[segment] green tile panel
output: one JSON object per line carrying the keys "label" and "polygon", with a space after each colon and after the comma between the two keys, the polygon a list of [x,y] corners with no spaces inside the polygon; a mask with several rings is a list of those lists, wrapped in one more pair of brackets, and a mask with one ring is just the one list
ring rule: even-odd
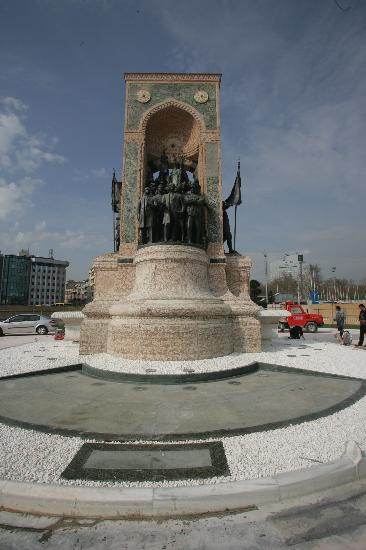
{"label": "green tile panel", "polygon": [[[144,114],[148,110],[155,105],[164,101],[172,98],[185,103],[196,109],[203,117],[205,125],[207,130],[214,130],[217,128],[216,105],[216,85],[211,83],[154,83],[143,82],[139,83],[130,83],[128,89],[127,112],[127,131],[134,131],[138,130],[140,122]],[[151,100],[144,104],[139,102],[136,98],[137,92],[142,89],[147,90],[151,93]],[[209,99],[206,103],[202,104],[197,103],[194,99],[194,95],[197,90],[203,90],[208,93]]]}
{"label": "green tile panel", "polygon": [[208,223],[208,238],[209,242],[218,242],[222,240],[220,218],[221,220],[221,195],[219,191],[218,162],[218,144],[214,142],[210,142],[205,145],[206,178],[207,200],[209,204]]}
{"label": "green tile panel", "polygon": [[137,204],[138,199],[137,195],[138,181],[138,151],[139,145],[135,142],[127,142],[124,168],[124,183],[122,187],[123,199],[123,217],[122,222],[124,225],[123,230],[124,238],[124,242],[130,243],[136,241],[136,226]]}

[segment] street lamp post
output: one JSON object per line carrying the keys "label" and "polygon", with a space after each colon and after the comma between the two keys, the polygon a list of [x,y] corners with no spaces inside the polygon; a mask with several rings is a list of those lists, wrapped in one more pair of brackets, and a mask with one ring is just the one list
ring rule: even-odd
{"label": "street lamp post", "polygon": [[298,252],[294,252],[292,253],[285,253],[284,258],[292,256],[296,254],[299,266],[299,268],[297,280],[297,285],[298,303],[301,303],[300,302],[303,297],[303,255]]}
{"label": "street lamp post", "polygon": [[334,301],[338,301],[336,299],[336,268],[334,265],[331,269],[333,274],[333,279]]}
{"label": "street lamp post", "polygon": [[268,265],[267,254],[264,250],[264,254],[265,270],[265,288],[266,302],[268,306]]}
{"label": "street lamp post", "polygon": [[303,268],[302,270],[303,264],[303,254],[298,254],[299,272],[300,279],[299,292],[299,304],[303,296]]}

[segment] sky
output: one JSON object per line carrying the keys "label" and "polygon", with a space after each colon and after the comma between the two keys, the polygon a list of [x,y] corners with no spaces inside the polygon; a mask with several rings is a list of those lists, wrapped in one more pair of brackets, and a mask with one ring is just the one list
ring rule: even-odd
{"label": "sky", "polygon": [[223,198],[228,195],[235,178],[237,158],[241,160],[243,203],[238,210],[236,250],[253,258],[253,278],[264,280],[264,250],[273,276],[284,254],[303,253],[305,264],[319,263],[324,277],[330,277],[335,266],[337,276],[360,280],[366,277],[366,1],[360,0],[1,0],[0,5],[0,251],[9,254],[26,247],[35,255],[46,255],[53,248],[55,258],[69,260],[68,278],[86,279],[93,257],[113,250],[110,187],[113,167],[121,177],[123,133],[124,72],[222,72],[221,107]]}

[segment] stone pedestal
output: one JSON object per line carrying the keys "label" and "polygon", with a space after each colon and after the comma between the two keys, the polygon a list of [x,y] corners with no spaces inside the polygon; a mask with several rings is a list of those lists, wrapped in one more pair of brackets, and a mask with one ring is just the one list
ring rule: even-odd
{"label": "stone pedestal", "polygon": [[51,318],[57,319],[63,322],[65,333],[65,340],[70,340],[75,342],[79,342],[80,338],[80,327],[83,320],[85,316],[81,311],[61,311],[52,313]]}
{"label": "stone pedestal", "polygon": [[249,282],[250,280],[250,271],[253,263],[249,257],[235,253],[233,254],[226,254],[226,278],[229,291],[236,296],[255,305],[250,298]]}
{"label": "stone pedestal", "polygon": [[94,262],[95,280],[95,298],[83,311],[85,317],[81,324],[80,345],[80,354],[107,353],[127,358],[155,360],[193,360],[225,355],[234,352],[258,352],[261,348],[261,329],[258,317],[259,307],[250,300],[249,292],[250,258],[238,255],[227,255],[213,262],[203,249],[185,245],[153,245],[139,249],[133,259],[119,254],[109,254],[96,258]]}
{"label": "stone pedestal", "polygon": [[250,257],[235,254],[228,254],[226,257],[226,275],[228,291],[222,298],[228,304],[232,311],[233,321],[233,326],[234,352],[261,352],[261,327],[258,316],[260,309],[250,298],[249,287],[250,271],[252,264]]}
{"label": "stone pedestal", "polygon": [[137,251],[135,258],[135,283],[133,291],[127,297],[111,307],[109,313],[111,318],[108,331],[107,351],[112,354],[132,359],[171,360],[188,360],[210,358],[229,354],[234,351],[231,308],[222,300],[214,296],[209,287],[208,272],[209,261],[205,250],[185,245],[156,245],[142,248]]}
{"label": "stone pedestal", "polygon": [[80,354],[102,353],[107,351],[107,343],[108,327],[110,319],[109,311],[111,306],[116,303],[124,296],[128,295],[133,288],[135,267],[133,262],[133,258],[120,255],[121,254],[108,254],[94,258],[93,265],[95,276],[95,284],[94,299],[91,303],[87,304],[83,311],[85,317],[81,325],[80,338]]}

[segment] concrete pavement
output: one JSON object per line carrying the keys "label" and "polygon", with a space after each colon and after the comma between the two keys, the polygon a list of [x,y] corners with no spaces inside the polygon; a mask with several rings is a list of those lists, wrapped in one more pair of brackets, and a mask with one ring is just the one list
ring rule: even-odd
{"label": "concrete pavement", "polygon": [[0,512],[0,546],[2,550],[31,550],[50,549],[105,550],[275,550],[293,548],[297,550],[364,550],[366,546],[366,482],[356,482],[337,489],[284,502],[238,510],[231,514],[196,516],[184,519],[151,521],[127,520],[109,520],[99,521],[82,519],[78,520],[31,516]]}

